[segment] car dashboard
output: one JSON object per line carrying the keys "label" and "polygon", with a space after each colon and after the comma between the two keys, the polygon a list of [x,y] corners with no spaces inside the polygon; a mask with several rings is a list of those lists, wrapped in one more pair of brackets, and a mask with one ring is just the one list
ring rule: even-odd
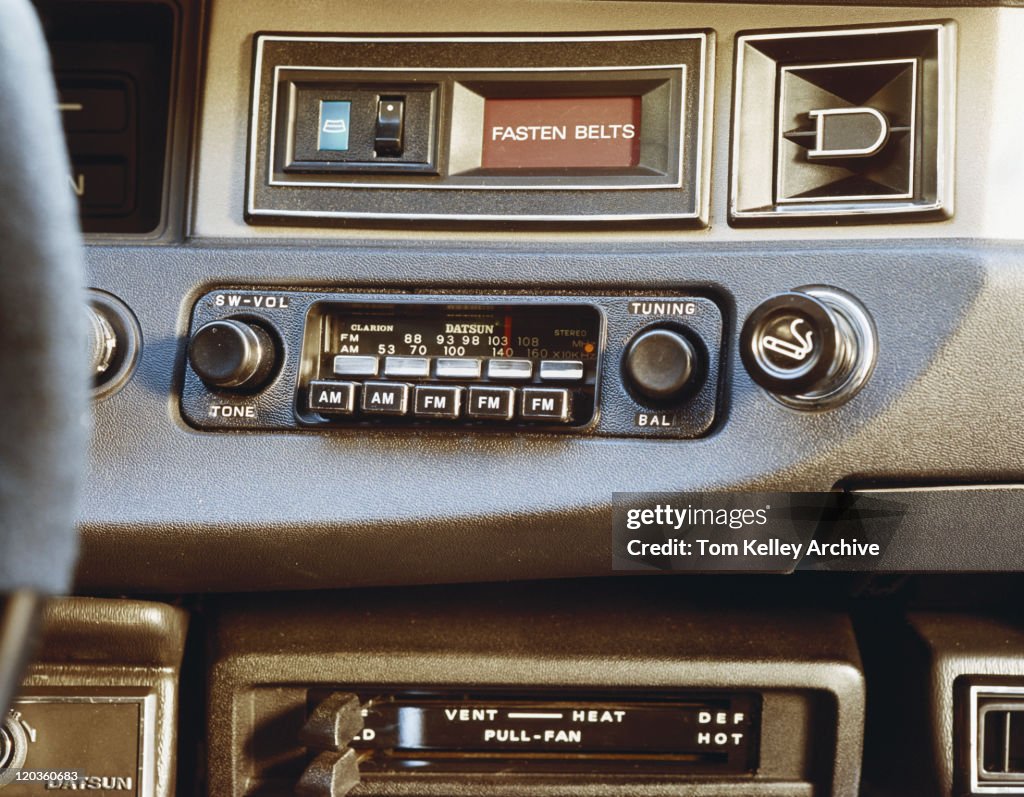
{"label": "car dashboard", "polygon": [[[763,795],[767,797],[1024,794],[1024,651],[1017,599],[1024,562],[1024,412],[1020,203],[1024,11],[1015,3],[724,3],[597,0],[305,2],[254,0],[38,0],[50,50],[86,248],[93,386],[93,429],[73,596],[50,604],[41,645],[5,731],[32,767],[86,774],[4,787],[13,795],[70,787],[145,797],[318,795]],[[695,556],[683,545],[659,556],[666,536],[628,526],[650,508],[720,501],[742,508],[853,506],[863,548],[786,558],[783,548]]]}

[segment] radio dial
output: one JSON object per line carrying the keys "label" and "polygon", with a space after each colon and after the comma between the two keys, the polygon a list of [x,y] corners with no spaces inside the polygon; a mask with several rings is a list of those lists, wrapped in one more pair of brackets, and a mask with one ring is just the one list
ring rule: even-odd
{"label": "radio dial", "polygon": [[628,347],[623,358],[624,376],[628,386],[643,399],[658,404],[668,403],[681,397],[694,384],[700,365],[698,355],[692,343],[681,332],[664,328],[654,328],[641,333]]}
{"label": "radio dial", "polygon": [[233,319],[208,322],[195,332],[189,344],[189,357],[192,368],[202,381],[213,388],[241,391],[257,389],[269,381],[278,360],[277,347],[272,337],[260,326]]}

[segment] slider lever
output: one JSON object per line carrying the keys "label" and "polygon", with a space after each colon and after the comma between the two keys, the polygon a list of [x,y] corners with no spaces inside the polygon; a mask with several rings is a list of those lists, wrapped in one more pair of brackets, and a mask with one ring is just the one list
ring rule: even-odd
{"label": "slider lever", "polygon": [[300,797],[343,797],[360,782],[357,751],[347,746],[363,729],[362,708],[357,695],[351,693],[335,692],[317,706],[300,732],[300,741],[313,752],[319,752],[303,773],[294,791]]}

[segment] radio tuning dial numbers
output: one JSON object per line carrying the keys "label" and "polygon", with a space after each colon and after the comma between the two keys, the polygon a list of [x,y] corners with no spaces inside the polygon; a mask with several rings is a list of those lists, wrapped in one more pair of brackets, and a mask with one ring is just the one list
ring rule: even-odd
{"label": "radio tuning dial numbers", "polygon": [[272,375],[278,360],[278,346],[269,333],[260,326],[235,319],[227,319],[206,323],[194,333],[189,344],[189,360],[193,369],[203,382],[212,388],[239,392],[256,390],[266,384]]}
{"label": "radio tuning dial numbers", "polygon": [[755,308],[744,324],[740,336],[740,355],[745,368],[753,381],[782,403],[797,409],[812,410],[834,407],[848,400],[863,387],[873,370],[877,348],[875,328],[867,312],[855,298],[837,289],[824,286],[807,286],[770,297]]}
{"label": "radio tuning dial numbers", "polygon": [[683,333],[669,328],[650,328],[640,333],[628,346],[623,357],[623,374],[626,384],[642,403],[657,406],[671,403],[684,397],[699,380],[703,367],[699,353]]}

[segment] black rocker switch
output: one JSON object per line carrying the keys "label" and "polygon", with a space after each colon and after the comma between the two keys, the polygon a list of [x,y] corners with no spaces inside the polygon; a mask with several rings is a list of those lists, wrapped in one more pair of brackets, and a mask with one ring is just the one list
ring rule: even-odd
{"label": "black rocker switch", "polygon": [[374,145],[376,155],[380,157],[400,157],[403,153],[405,97],[381,97],[378,101]]}

